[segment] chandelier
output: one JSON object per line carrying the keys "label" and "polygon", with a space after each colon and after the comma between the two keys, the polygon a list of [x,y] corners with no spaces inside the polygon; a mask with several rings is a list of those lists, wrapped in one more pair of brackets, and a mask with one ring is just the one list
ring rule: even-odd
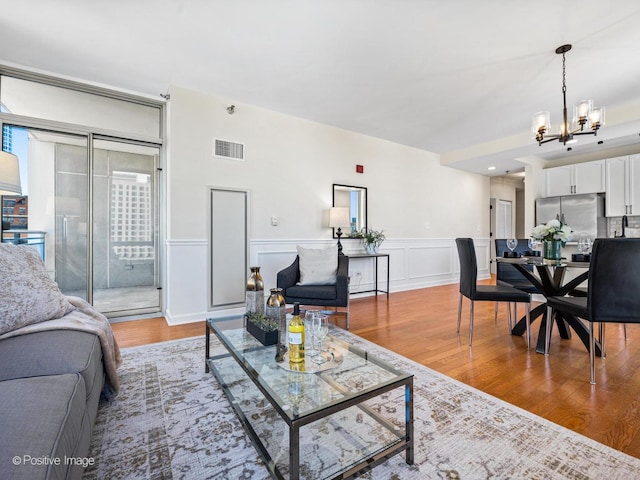
{"label": "chandelier", "polygon": [[[557,140],[565,145],[568,143],[575,143],[574,136],[581,135],[597,135],[597,131],[605,122],[605,107],[593,107],[593,100],[584,100],[574,107],[573,117],[570,124],[568,119],[566,93],[565,53],[571,50],[572,45],[566,44],[557,48],[555,52],[562,55],[562,83],[563,105],[563,120],[558,134],[552,135],[548,135],[550,128],[550,115],[548,111],[538,112],[533,117],[532,130],[535,140],[541,145],[550,141]],[[586,124],[589,124],[590,131],[585,129]]]}

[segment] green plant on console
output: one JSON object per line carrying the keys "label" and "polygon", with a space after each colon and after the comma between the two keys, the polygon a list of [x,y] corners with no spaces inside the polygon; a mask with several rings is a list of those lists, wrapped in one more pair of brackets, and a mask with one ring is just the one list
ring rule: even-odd
{"label": "green plant on console", "polygon": [[351,233],[351,237],[360,239],[363,245],[372,245],[377,248],[386,238],[382,230],[379,231],[371,229],[363,228],[359,231],[352,234]]}

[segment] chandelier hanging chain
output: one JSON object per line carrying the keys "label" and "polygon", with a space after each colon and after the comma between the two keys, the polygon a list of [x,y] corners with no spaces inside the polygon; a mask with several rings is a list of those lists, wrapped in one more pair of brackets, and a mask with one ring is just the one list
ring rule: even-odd
{"label": "chandelier hanging chain", "polygon": [[568,119],[566,97],[566,61],[565,52],[563,49],[562,54],[562,81],[563,103],[563,124],[561,128],[561,135],[567,135],[569,131],[568,124]]}
{"label": "chandelier hanging chain", "polygon": [[563,94],[566,94],[566,59],[564,51],[562,54],[562,90]]}
{"label": "chandelier hanging chain", "polygon": [[[572,47],[570,44],[559,46],[554,53],[562,55],[562,83],[563,105],[563,117],[559,134],[553,135],[548,135],[550,127],[550,117],[549,112],[540,112],[534,115],[533,124],[533,133],[536,140],[541,145],[550,141],[557,140],[565,144],[573,140],[574,135],[597,135],[597,131],[604,123],[604,107],[594,108],[591,100],[581,101],[577,108],[575,107],[573,122],[576,127],[572,132],[569,123],[566,98],[566,52],[570,51]],[[584,126],[590,121],[591,123],[591,131],[584,131]]]}

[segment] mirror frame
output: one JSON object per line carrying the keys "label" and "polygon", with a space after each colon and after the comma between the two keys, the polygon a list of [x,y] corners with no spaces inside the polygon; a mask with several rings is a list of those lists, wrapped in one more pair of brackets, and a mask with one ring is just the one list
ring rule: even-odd
{"label": "mirror frame", "polygon": [[[337,190],[352,190],[350,191],[358,190],[362,192],[364,196],[363,201],[364,218],[363,225],[364,228],[368,228],[368,206],[367,204],[368,198],[367,188],[365,187],[351,185],[339,184],[334,183],[332,190],[332,206],[335,207],[336,195],[336,187],[343,187]],[[350,238],[350,232],[347,234],[345,231],[341,239]],[[338,238],[336,234],[336,230],[337,229],[333,228],[333,238]]]}

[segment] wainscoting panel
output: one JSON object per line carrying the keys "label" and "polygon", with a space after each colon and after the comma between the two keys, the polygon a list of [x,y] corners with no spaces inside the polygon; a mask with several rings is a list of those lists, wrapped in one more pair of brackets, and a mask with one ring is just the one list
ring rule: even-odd
{"label": "wainscoting panel", "polygon": [[[390,257],[390,272],[391,292],[459,282],[459,265],[455,239],[391,239],[385,241],[380,248],[380,253],[388,253]],[[252,263],[260,266],[266,289],[275,287],[277,272],[291,263],[297,254],[296,246],[300,245],[309,248],[323,248],[335,244],[335,240],[299,240],[251,240],[250,245]],[[374,285],[374,260],[357,258],[350,261],[351,290],[355,292],[372,289]],[[478,279],[489,278],[489,239],[475,239],[478,264]],[[347,240],[343,242],[343,251],[346,255],[365,253],[359,243],[352,240]],[[386,289],[387,259],[380,259],[378,265],[379,286]]]}
{"label": "wainscoting panel", "polygon": [[[241,312],[243,309],[207,311],[207,240],[175,240],[166,242],[167,259],[166,306],[165,316],[170,325],[204,320],[209,317],[222,317]],[[380,252],[390,254],[390,292],[395,292],[459,282],[459,265],[455,239],[389,239],[382,244]],[[297,254],[296,246],[300,245],[309,248],[323,248],[336,243],[333,239],[255,239],[250,241],[250,266],[259,266],[265,285],[265,300],[268,296],[269,289],[276,287],[277,273],[292,263]],[[355,292],[372,289],[374,285],[374,260],[364,258],[350,260],[351,291]],[[489,238],[475,239],[479,279],[489,278],[490,242]],[[365,253],[359,243],[352,240],[342,241],[345,254]],[[379,259],[379,288],[386,289],[387,268],[386,259]]]}
{"label": "wainscoting panel", "polygon": [[408,246],[408,257],[407,274],[408,278],[412,280],[431,277],[440,277],[454,274],[453,263],[453,253],[452,250],[456,247],[449,244],[446,245],[434,245],[412,246]]}
{"label": "wainscoting panel", "polygon": [[166,308],[164,313],[168,323],[172,325],[204,320],[207,316],[208,281],[207,254],[207,240],[175,240],[166,242],[167,262],[167,273],[165,299]]}

